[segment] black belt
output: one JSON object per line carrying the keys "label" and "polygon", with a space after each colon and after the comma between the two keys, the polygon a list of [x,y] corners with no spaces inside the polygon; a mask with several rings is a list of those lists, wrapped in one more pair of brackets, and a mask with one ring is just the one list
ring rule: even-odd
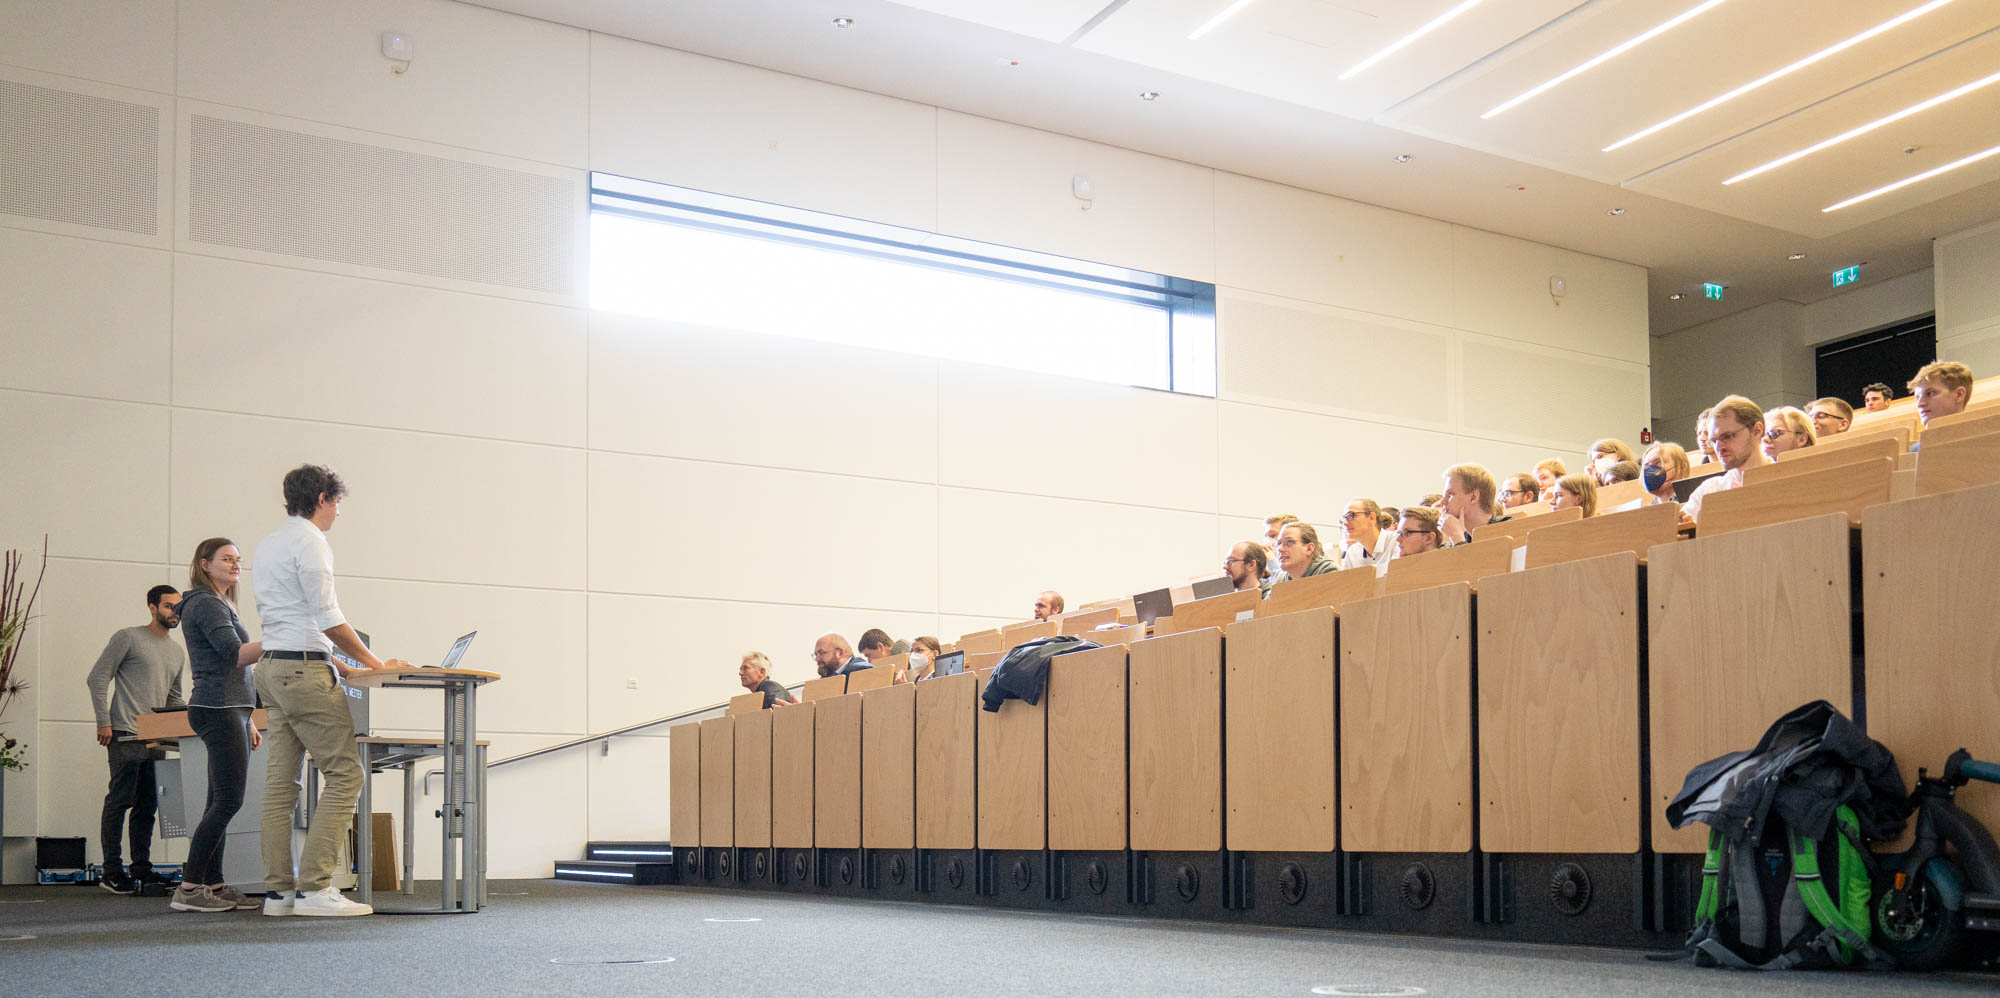
{"label": "black belt", "polygon": [[272,659],[293,660],[327,661],[329,657],[326,653],[315,651],[291,651],[279,650],[263,652],[263,657]]}

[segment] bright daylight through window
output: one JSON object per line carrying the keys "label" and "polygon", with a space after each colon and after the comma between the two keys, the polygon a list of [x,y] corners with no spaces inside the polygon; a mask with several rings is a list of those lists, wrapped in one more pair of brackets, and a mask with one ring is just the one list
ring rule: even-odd
{"label": "bright daylight through window", "polygon": [[1216,394],[1213,285],[598,173],[592,174],[591,307],[705,326],[812,339],[1207,396]]}

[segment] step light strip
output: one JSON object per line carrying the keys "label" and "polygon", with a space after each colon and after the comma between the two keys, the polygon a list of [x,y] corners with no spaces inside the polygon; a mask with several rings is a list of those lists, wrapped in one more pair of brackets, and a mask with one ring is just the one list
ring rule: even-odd
{"label": "step light strip", "polygon": [[1841,52],[1871,38],[1948,4],[1954,0],[1933,0],[1888,20],[1838,43],[1631,135],[1603,148],[1602,152],[1611,152],[1672,126]]}
{"label": "step light strip", "polygon": [[594,855],[628,855],[651,856],[672,856],[672,851],[650,850],[606,849],[591,850]]}
{"label": "step light strip", "polygon": [[608,877],[614,878],[635,879],[635,874],[609,871],[602,871],[556,868],[555,873],[560,875]]}
{"label": "step light strip", "polygon": [[1724,185],[1731,185],[1792,162],[1894,122],[1918,113],[2000,81],[2000,71],[1986,77],[1883,117],[1725,180]]}

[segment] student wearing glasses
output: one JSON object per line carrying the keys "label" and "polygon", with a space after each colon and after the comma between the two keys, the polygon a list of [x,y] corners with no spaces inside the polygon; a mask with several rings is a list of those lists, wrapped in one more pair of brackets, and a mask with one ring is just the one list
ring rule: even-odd
{"label": "student wearing glasses", "polygon": [[1267,560],[1264,548],[1260,543],[1247,541],[1236,544],[1222,563],[1225,575],[1231,581],[1234,591],[1246,591],[1254,588],[1267,595],[1271,584],[1265,580]]}
{"label": "student wearing glasses", "polygon": [[1441,512],[1433,507],[1417,506],[1402,510],[1401,526],[1397,532],[1397,557],[1406,557],[1440,549],[1445,546],[1440,532]]}
{"label": "student wearing glasses", "polygon": [[1822,439],[1846,432],[1851,428],[1853,409],[1845,400],[1833,397],[1828,397],[1813,401],[1806,410],[1812,422],[1816,438]]}
{"label": "student wearing glasses", "polygon": [[1499,497],[1503,510],[1527,505],[1538,500],[1540,491],[1539,486],[1533,474],[1521,473],[1510,476],[1503,481]]}
{"label": "student wearing glasses", "polygon": [[1385,529],[1383,522],[1383,511],[1377,502],[1371,499],[1358,498],[1350,501],[1342,518],[1341,526],[1346,542],[1341,552],[1340,569],[1351,569],[1365,566],[1380,568],[1394,557],[1396,549],[1394,529]]}
{"label": "student wearing glasses", "polygon": [[1762,411],[1753,401],[1734,394],[1725,398],[1709,411],[1707,423],[1710,443],[1725,471],[1711,476],[1693,491],[1682,509],[1688,520],[1698,522],[1705,497],[1711,493],[1742,487],[1745,473],[1750,469],[1770,463],[1762,448],[1766,428]]}
{"label": "student wearing glasses", "polygon": [[1812,422],[1803,411],[1795,407],[1785,406],[1772,409],[1764,414],[1766,427],[1761,446],[1765,457],[1775,462],[1781,454],[1813,446],[1816,442]]}

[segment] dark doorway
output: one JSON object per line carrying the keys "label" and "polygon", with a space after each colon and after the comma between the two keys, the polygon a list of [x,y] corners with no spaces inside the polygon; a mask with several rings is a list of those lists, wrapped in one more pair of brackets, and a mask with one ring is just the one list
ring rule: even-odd
{"label": "dark doorway", "polygon": [[1919,369],[1936,358],[1935,316],[1930,314],[1879,330],[1816,347],[1816,380],[1819,397],[1840,397],[1860,409],[1863,386],[1877,382],[1891,385],[1897,398],[1907,395],[1906,383]]}

